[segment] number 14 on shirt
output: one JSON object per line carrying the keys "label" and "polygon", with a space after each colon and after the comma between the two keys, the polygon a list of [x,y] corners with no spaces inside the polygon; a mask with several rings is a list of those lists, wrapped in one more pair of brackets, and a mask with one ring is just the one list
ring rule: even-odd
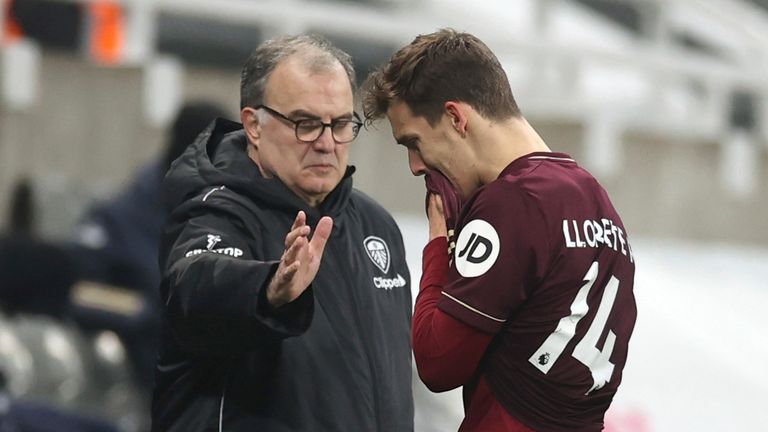
{"label": "number 14 on shirt", "polygon": [[[613,275],[606,286],[595,317],[587,332],[574,349],[571,355],[590,369],[593,380],[593,384],[586,394],[590,393],[603,387],[610,379],[615,365],[609,361],[614,347],[616,337],[613,331],[609,330],[602,350],[597,348],[597,344],[605,328],[608,317],[615,301],[619,285],[619,280]],[[587,301],[588,295],[597,278],[599,268],[597,260],[590,267],[584,278],[585,283],[579,291],[570,307],[571,315],[562,318],[554,332],[550,334],[538,350],[529,358],[529,362],[545,374],[550,370],[575,335],[577,323],[590,311]]]}

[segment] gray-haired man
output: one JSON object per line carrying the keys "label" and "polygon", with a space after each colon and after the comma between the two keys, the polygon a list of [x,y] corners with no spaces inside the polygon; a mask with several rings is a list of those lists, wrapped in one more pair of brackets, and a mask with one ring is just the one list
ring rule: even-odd
{"label": "gray-haired man", "polygon": [[247,61],[241,78],[241,124],[218,119],[174,164],[165,181],[168,204],[173,209],[161,242],[162,297],[166,305],[166,324],[153,401],[153,431],[408,431],[413,429],[410,336],[411,303],[410,282],[401,235],[391,216],[370,198],[352,188],[353,167],[347,166],[349,143],[356,138],[361,123],[353,108],[354,73],[349,56],[317,36],[284,37],[263,43]]}

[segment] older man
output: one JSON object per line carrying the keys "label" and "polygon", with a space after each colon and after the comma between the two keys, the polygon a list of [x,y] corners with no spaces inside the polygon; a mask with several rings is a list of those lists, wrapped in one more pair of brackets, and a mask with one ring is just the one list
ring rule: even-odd
{"label": "older man", "polygon": [[167,317],[153,403],[153,431],[407,431],[413,429],[410,339],[410,284],[401,235],[390,215],[372,200],[352,187],[353,167],[348,166],[348,149],[362,125],[353,108],[354,74],[349,56],[319,37],[303,36],[270,40],[255,50],[243,69],[241,87],[241,124],[219,119],[176,161],[166,179],[167,203],[174,209],[166,226],[160,254],[164,277],[161,286]]}

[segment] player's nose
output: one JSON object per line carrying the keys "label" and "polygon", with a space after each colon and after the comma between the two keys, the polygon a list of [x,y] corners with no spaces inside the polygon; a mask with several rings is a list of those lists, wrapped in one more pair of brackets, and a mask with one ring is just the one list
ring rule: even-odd
{"label": "player's nose", "polygon": [[411,171],[414,176],[418,176],[423,175],[427,172],[427,168],[424,162],[418,152],[413,149],[409,149],[408,152],[409,166]]}

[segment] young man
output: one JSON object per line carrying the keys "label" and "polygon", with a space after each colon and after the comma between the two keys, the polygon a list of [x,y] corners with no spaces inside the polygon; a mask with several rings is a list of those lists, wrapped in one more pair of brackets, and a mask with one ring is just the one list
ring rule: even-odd
{"label": "young man", "polygon": [[[397,142],[407,148],[410,167],[414,175],[427,174],[430,241],[424,251],[424,270],[412,328],[413,346],[420,377],[435,392],[463,386],[466,415],[460,431],[602,430],[604,416],[619,385],[636,316],[633,288],[635,265],[624,226],[604,190],[593,177],[566,154],[552,152],[519,111],[501,65],[489,48],[474,36],[446,29],[417,38],[371,75],[365,85],[364,108],[368,121],[387,116]],[[455,228],[456,242],[449,247],[447,236]]]}
{"label": "young man", "polygon": [[173,165],[165,181],[168,204],[174,209],[166,226],[160,255],[163,272],[161,291],[167,318],[153,401],[153,431],[411,431],[413,427],[413,401],[411,392],[410,307],[409,277],[401,235],[390,214],[352,186],[353,168],[348,166],[349,143],[355,139],[361,124],[353,110],[354,74],[349,56],[319,37],[301,36],[269,40],[256,49],[243,68],[241,87],[241,124],[217,119]]}

